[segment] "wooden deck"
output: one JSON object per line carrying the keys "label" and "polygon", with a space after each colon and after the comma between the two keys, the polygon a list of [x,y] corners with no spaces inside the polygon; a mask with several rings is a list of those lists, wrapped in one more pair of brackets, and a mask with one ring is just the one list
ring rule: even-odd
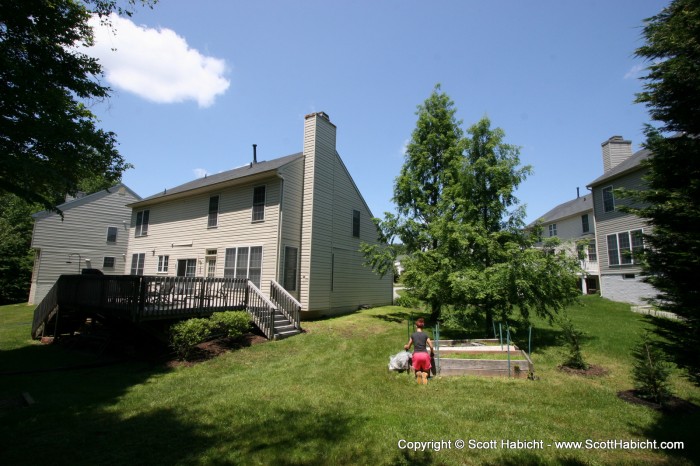
{"label": "wooden deck", "polygon": [[[79,313],[87,315],[97,315],[109,319],[119,319],[137,323],[148,321],[210,316],[214,311],[245,310],[250,313],[253,321],[270,339],[275,337],[275,314],[287,316],[294,326],[300,330],[298,319],[300,304],[289,296],[274,303],[268,299],[248,279],[230,278],[127,276],[62,275],[44,300],[35,308],[32,336],[38,338],[46,331],[47,325],[54,315],[58,318],[58,313]],[[277,284],[273,282],[274,297],[280,295]]]}

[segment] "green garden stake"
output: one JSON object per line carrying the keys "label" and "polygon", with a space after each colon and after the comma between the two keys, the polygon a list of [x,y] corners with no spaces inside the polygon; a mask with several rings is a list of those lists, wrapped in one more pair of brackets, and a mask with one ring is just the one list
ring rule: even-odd
{"label": "green garden stake", "polygon": [[529,329],[528,348],[528,356],[532,357],[531,356],[531,341],[532,331],[532,327],[530,324]]}
{"label": "green garden stake", "polygon": [[502,325],[499,321],[499,330],[501,351],[503,350],[502,333]]}
{"label": "green garden stake", "polygon": [[511,375],[511,368],[510,349],[510,338],[509,327],[507,324],[507,349],[508,369],[508,375],[509,379]]}
{"label": "green garden stake", "polygon": [[493,330],[494,338],[495,340],[497,337],[495,326],[495,323],[496,322],[492,321]]}

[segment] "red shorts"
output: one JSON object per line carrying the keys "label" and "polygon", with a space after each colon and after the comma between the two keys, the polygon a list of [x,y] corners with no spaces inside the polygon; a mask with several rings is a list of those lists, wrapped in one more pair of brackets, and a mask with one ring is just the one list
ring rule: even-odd
{"label": "red shorts", "polygon": [[428,372],[431,368],[431,359],[429,353],[425,352],[414,352],[412,358],[412,365],[414,370]]}

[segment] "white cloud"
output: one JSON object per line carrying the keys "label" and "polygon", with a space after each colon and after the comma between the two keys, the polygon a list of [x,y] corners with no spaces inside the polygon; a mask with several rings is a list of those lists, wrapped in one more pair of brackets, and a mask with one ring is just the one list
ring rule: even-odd
{"label": "white cloud", "polygon": [[195,168],[193,171],[195,178],[201,178],[208,175],[209,173],[206,169],[200,168]]}
{"label": "white cloud", "polygon": [[636,64],[638,65],[634,65],[624,76],[624,79],[628,79],[637,78],[639,75],[641,71],[645,69],[645,65],[641,64]]}
{"label": "white cloud", "polygon": [[110,85],[133,93],[145,99],[159,103],[172,103],[195,100],[200,107],[207,107],[213,104],[216,96],[225,93],[231,82],[224,77],[227,69],[225,60],[204,55],[189,46],[184,38],[167,28],[155,29],[137,25],[127,19],[112,15],[110,19],[111,26],[100,25],[98,17],[93,17],[90,23],[94,29],[95,45],[84,52],[98,59],[104,68],[106,78]]}

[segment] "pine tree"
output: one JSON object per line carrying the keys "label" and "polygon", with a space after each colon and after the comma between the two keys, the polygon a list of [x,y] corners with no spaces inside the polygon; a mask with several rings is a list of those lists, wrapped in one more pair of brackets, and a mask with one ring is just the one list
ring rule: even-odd
{"label": "pine tree", "polygon": [[654,302],[660,308],[683,317],[682,330],[674,336],[675,351],[680,363],[686,364],[695,380],[700,382],[700,365],[696,357],[688,352],[700,344],[700,202],[700,79],[700,2],[693,0],[675,0],[657,15],[646,20],[644,31],[645,44],[635,53],[649,62],[648,73],[644,78],[644,91],[637,95],[637,101],[646,105],[652,118],[660,124],[659,128],[647,126],[645,147],[653,154],[645,163],[647,189],[634,194],[645,206],[632,212],[648,220],[653,229],[645,238],[647,245],[644,264],[647,280],[660,292]]}

